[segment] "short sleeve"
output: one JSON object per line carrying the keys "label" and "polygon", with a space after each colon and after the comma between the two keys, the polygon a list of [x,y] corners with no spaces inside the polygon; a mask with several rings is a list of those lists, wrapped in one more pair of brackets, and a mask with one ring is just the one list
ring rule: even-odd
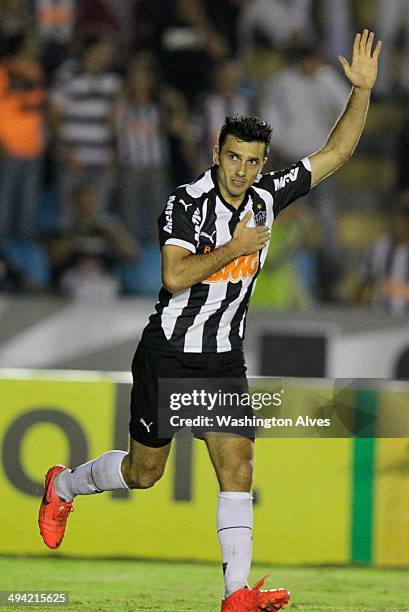
{"label": "short sleeve", "polygon": [[158,219],[160,248],[166,245],[179,246],[188,250],[194,254],[196,251],[196,230],[193,218],[196,208],[193,203],[186,198],[173,195],[168,199],[165,209]]}
{"label": "short sleeve", "polygon": [[275,218],[284,208],[299,198],[307,194],[311,188],[311,165],[308,156],[297,163],[286,169],[262,175],[260,179],[256,182],[255,187],[259,187],[268,191],[273,195],[274,201],[273,210]]}

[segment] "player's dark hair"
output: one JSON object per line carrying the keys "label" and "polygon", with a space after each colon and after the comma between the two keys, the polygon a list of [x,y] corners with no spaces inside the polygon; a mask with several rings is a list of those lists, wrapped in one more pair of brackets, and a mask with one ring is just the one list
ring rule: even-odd
{"label": "player's dark hair", "polygon": [[257,141],[265,143],[265,157],[267,157],[272,134],[272,127],[260,118],[252,115],[240,115],[233,118],[233,117],[226,116],[225,123],[221,129],[219,137],[219,150],[221,151],[228,135],[233,135],[238,139],[247,142]]}

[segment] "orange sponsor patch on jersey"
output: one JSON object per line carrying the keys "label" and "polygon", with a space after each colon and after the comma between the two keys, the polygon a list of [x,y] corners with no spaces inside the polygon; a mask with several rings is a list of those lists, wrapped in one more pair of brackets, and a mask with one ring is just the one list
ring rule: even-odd
{"label": "orange sponsor patch on jersey", "polygon": [[222,268],[220,271],[214,273],[203,281],[203,283],[210,283],[231,282],[236,283],[250,277],[254,277],[258,269],[259,257],[259,253],[258,252],[245,256],[241,256]]}

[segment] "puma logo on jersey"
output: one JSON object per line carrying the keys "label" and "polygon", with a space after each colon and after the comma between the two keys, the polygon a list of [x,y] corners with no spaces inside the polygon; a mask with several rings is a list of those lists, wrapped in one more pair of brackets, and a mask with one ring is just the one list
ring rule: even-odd
{"label": "puma logo on jersey", "polygon": [[186,213],[188,209],[188,208],[193,205],[190,203],[188,204],[182,199],[181,198],[180,203],[184,206]]}
{"label": "puma logo on jersey", "polygon": [[290,170],[290,172],[283,176],[278,179],[274,179],[274,186],[276,191],[277,191],[285,187],[287,183],[291,182],[295,182],[298,176],[299,171],[299,167]]}
{"label": "puma logo on jersey", "polygon": [[214,273],[202,282],[207,283],[231,282],[236,283],[244,280],[248,278],[254,277],[258,269],[259,259],[259,253],[257,252],[247,256],[241,256],[222,268],[220,271]]}
{"label": "puma logo on jersey", "polygon": [[215,233],[216,235],[216,230],[214,230],[211,235],[203,231],[200,232],[200,236],[207,237],[213,245],[215,243],[214,238]]}

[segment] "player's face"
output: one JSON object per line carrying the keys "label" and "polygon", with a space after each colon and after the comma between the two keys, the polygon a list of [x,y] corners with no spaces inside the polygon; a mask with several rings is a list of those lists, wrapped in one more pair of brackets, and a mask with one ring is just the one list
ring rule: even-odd
{"label": "player's face", "polygon": [[265,162],[265,146],[263,142],[254,141],[250,142],[241,141],[232,135],[228,135],[220,152],[217,145],[214,150],[214,160],[218,167],[218,181],[220,190],[224,198],[230,203],[234,205],[238,205],[243,201],[245,194],[248,189],[255,181]]}

